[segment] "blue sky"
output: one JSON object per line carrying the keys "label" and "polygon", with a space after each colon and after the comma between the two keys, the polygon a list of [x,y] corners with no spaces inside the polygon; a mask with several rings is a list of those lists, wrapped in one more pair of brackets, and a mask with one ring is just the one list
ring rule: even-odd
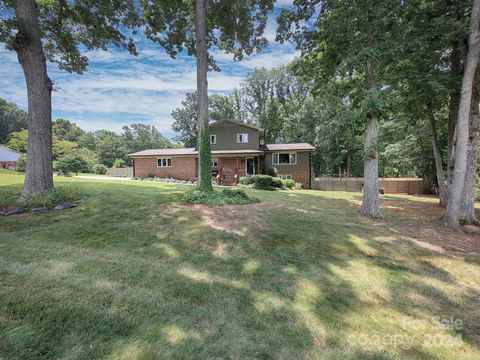
{"label": "blue sky", "polygon": [[[129,55],[127,51],[111,47],[108,52],[96,51],[86,53],[90,61],[88,71],[82,75],[71,74],[61,71],[54,65],[49,65],[48,70],[57,90],[53,95],[53,118],[63,117],[75,122],[87,130],[107,129],[119,132],[123,126],[135,123],[142,123],[154,125],[163,133],[171,138],[174,134],[171,130],[171,111],[179,106],[186,92],[196,90],[196,75],[195,58],[184,55],[171,59],[159,46],[142,37],[136,44],[140,54],[136,57]],[[221,68],[222,72],[209,72],[209,92],[227,93],[237,86],[247,74],[256,68],[264,67],[268,69],[286,64],[299,54],[292,45],[274,43],[276,25],[275,15],[270,17],[265,36],[269,41],[269,45],[259,53],[246,58],[240,62],[234,62],[231,55],[220,52],[212,52]],[[17,104],[26,110],[27,101],[24,76],[15,54],[6,50],[1,46],[0,54],[0,97]],[[276,14],[279,6],[284,6],[290,2],[286,0],[277,2]]]}

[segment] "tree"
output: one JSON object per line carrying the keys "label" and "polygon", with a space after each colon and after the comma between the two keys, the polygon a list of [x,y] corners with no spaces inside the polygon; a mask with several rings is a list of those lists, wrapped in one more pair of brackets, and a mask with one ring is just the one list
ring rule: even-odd
{"label": "tree", "polygon": [[459,218],[469,224],[478,224],[475,212],[476,189],[477,181],[478,156],[480,124],[479,123],[479,107],[480,103],[479,86],[479,79],[478,68],[477,71],[472,94],[471,107],[469,121],[469,131],[467,153],[467,166],[460,208],[460,213]]}
{"label": "tree", "polygon": [[84,134],[80,136],[77,140],[80,148],[86,148],[92,151],[96,150],[95,138],[95,134],[92,132],[85,132]]}
{"label": "tree", "polygon": [[109,167],[111,167],[116,159],[123,159],[126,157],[127,151],[125,147],[125,143],[121,135],[119,135],[114,132],[106,130],[100,130],[95,132],[95,141],[96,153],[100,162],[101,163]]}
{"label": "tree", "polygon": [[[208,53],[208,49],[213,46],[219,49],[233,54],[235,60],[241,60],[244,54],[250,54],[266,45],[266,40],[262,36],[266,24],[268,12],[273,8],[273,0],[222,0],[218,1],[206,0],[166,2],[158,0],[154,1],[143,0],[143,4],[147,26],[145,32],[150,39],[158,43],[173,57],[186,48],[189,55],[195,55],[197,62],[197,89],[198,99],[197,128],[201,139],[206,138],[202,132],[208,133],[208,94],[207,73],[209,64],[212,69],[219,70],[213,58]],[[210,190],[211,186],[210,168],[211,164],[211,158],[209,142],[201,140],[199,144],[199,168],[198,185],[200,189]]]}
{"label": "tree", "polygon": [[[390,42],[391,29],[397,18],[399,3],[381,2],[372,0],[353,3],[349,0],[315,1],[300,0],[294,2],[294,10],[284,9],[278,19],[279,25],[276,38],[282,42],[292,39],[308,58],[312,74],[321,84],[337,76],[350,76],[362,81],[353,89],[361,94],[361,100],[356,103],[365,115],[364,148],[363,152],[364,164],[364,189],[361,212],[374,218],[384,218],[379,206],[378,181],[378,138],[379,122],[384,112],[385,102],[383,94],[383,69],[394,44]],[[309,26],[313,21],[317,26]]]}
{"label": "tree", "polygon": [[[175,140],[182,143],[185,147],[195,147],[195,133],[197,126],[197,112],[198,106],[196,92],[187,92],[185,95],[185,99],[181,103],[181,107],[177,108],[172,111],[171,115],[174,120],[172,124],[172,130],[180,134],[175,139]],[[208,113],[209,117],[209,121],[216,121],[226,119],[241,121],[238,116],[238,112],[233,97],[217,94],[213,94],[208,97],[208,105],[209,109]]]}
{"label": "tree", "polygon": [[10,139],[10,134],[27,128],[27,113],[14,104],[8,102],[3,99],[0,99],[0,144],[8,142]]}
{"label": "tree", "polygon": [[132,53],[136,53],[132,38],[128,39],[121,31],[139,26],[139,20],[135,0],[118,0],[114,2],[106,0],[92,2],[88,0],[58,1],[6,0],[0,2],[0,7],[6,8],[6,16],[0,20],[0,41],[6,44],[7,49],[15,51],[26,78],[28,105],[28,127],[29,131],[27,169],[22,197],[28,197],[38,194],[49,194],[53,188],[52,165],[52,138],[51,95],[54,85],[48,75],[46,63],[48,61],[58,64],[59,68],[71,72],[83,73],[86,69],[89,59],[78,50],[82,46],[87,49],[104,49],[111,43],[128,49]]}
{"label": "tree", "polygon": [[80,172],[85,171],[88,165],[84,159],[80,156],[75,154],[69,154],[60,158],[54,162],[54,168],[61,173],[67,175],[65,174],[73,173],[77,174]]}
{"label": "tree", "polygon": [[471,111],[472,95],[474,90],[475,76],[477,69],[480,53],[480,0],[473,0],[470,24],[470,29],[465,67],[462,82],[462,86],[456,131],[456,143],[454,153],[455,158],[453,180],[449,190],[449,195],[448,204],[443,219],[444,225],[450,228],[457,229],[460,225],[460,211],[462,196],[466,178],[469,128],[469,124]]}
{"label": "tree", "polygon": [[7,142],[7,147],[8,147],[13,150],[22,153],[27,153],[28,143],[28,130],[22,130],[20,131],[15,131],[9,134],[10,139],[8,143]]}
{"label": "tree", "polygon": [[131,124],[133,125],[123,127],[123,132],[122,136],[125,142],[125,146],[129,154],[130,153],[135,152],[147,149],[162,148],[170,148],[173,146],[169,139],[163,136],[155,127],[156,126],[141,124]]}
{"label": "tree", "polygon": [[65,119],[60,118],[53,121],[53,134],[60,140],[65,140],[73,142],[78,142],[79,138],[85,134],[84,130],[74,123],[70,121]]}

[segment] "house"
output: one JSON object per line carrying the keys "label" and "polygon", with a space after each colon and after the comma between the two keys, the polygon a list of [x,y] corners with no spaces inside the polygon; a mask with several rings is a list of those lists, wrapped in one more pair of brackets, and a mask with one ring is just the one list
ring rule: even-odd
{"label": "house", "polygon": [[[218,183],[226,185],[236,185],[240,177],[266,173],[269,168],[276,169],[278,176],[285,179],[292,179],[303,184],[305,188],[310,188],[311,180],[311,153],[314,147],[306,143],[284,144],[265,144],[265,130],[249,124],[228,120],[222,120],[210,124],[212,159],[212,175],[216,178]],[[198,135],[196,148],[158,149],[150,149],[130,154],[133,164],[133,172],[136,177],[156,176],[161,177],[171,177],[184,180],[195,180],[198,173]]]}
{"label": "house", "polygon": [[0,147],[0,169],[2,169],[15,170],[16,168],[18,159],[20,158],[22,154],[5,147],[1,146]]}

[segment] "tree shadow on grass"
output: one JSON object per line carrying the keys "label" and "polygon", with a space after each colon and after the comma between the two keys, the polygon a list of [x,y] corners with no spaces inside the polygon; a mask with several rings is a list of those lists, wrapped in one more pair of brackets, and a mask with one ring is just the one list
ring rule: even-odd
{"label": "tree shadow on grass", "polygon": [[[347,335],[358,330],[351,320],[372,308],[355,287],[355,278],[345,277],[356,260],[360,260],[400,277],[403,286],[411,288],[415,285],[406,281],[412,276],[427,276],[445,283],[453,282],[448,273],[438,275],[435,268],[426,263],[411,264],[395,255],[396,249],[377,241],[361,241],[352,236],[370,228],[358,214],[358,207],[345,200],[320,199],[301,194],[285,194],[289,201],[273,199],[266,210],[250,216],[259,216],[269,225],[266,229],[251,225],[243,236],[213,229],[191,208],[179,205],[181,191],[142,187],[135,192],[130,185],[108,184],[109,188],[100,187],[83,206],[70,212],[49,214],[41,220],[32,217],[33,223],[6,221],[10,234],[15,234],[15,243],[0,233],[0,281],[4,290],[0,299],[0,316],[6,319],[6,327],[0,327],[0,350],[6,357],[141,358],[301,358],[308,357],[386,359],[398,357],[398,353],[369,350],[348,343]],[[379,306],[393,306],[407,313],[409,306],[402,308],[401,301]],[[373,234],[384,235],[385,225],[373,229]],[[439,294],[430,289],[425,293],[432,299]],[[420,348],[413,355],[427,358]]]}

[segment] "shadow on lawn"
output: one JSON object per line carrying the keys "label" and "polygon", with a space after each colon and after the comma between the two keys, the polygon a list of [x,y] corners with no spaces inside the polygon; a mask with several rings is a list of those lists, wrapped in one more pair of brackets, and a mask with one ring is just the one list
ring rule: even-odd
{"label": "shadow on lawn", "polygon": [[[471,305],[477,293],[465,293],[463,304],[456,303],[434,287],[412,278],[420,277],[454,285],[451,275],[425,260],[409,261],[406,255],[408,251],[425,255],[425,250],[407,239],[386,243],[381,238],[388,234],[388,224],[370,224],[359,215],[357,206],[346,200],[330,199],[297,193],[285,193],[288,202],[269,199],[268,210],[261,202],[258,213],[249,215],[261,217],[268,227],[261,228],[251,224],[244,236],[214,229],[204,223],[195,211],[178,203],[183,190],[141,186],[141,191],[135,191],[131,185],[113,184],[87,185],[93,196],[80,207],[71,211],[38,217],[28,216],[29,226],[20,220],[2,219],[1,226],[18,237],[22,251],[0,234],[1,266],[0,315],[7,319],[6,326],[0,326],[0,352],[9,357],[142,358],[287,358],[324,357],[350,359],[394,359],[399,353],[370,351],[348,343],[347,336],[352,326],[350,317],[373,307],[344,275],[354,260],[360,260],[390,273],[392,304],[382,303],[376,305],[391,307],[409,316],[421,316],[433,312],[437,305],[448,308]],[[374,234],[364,242],[377,253],[369,253],[351,236],[366,229]],[[412,356],[431,357],[417,346],[399,354]],[[407,295],[415,291],[428,301],[413,304]]]}

